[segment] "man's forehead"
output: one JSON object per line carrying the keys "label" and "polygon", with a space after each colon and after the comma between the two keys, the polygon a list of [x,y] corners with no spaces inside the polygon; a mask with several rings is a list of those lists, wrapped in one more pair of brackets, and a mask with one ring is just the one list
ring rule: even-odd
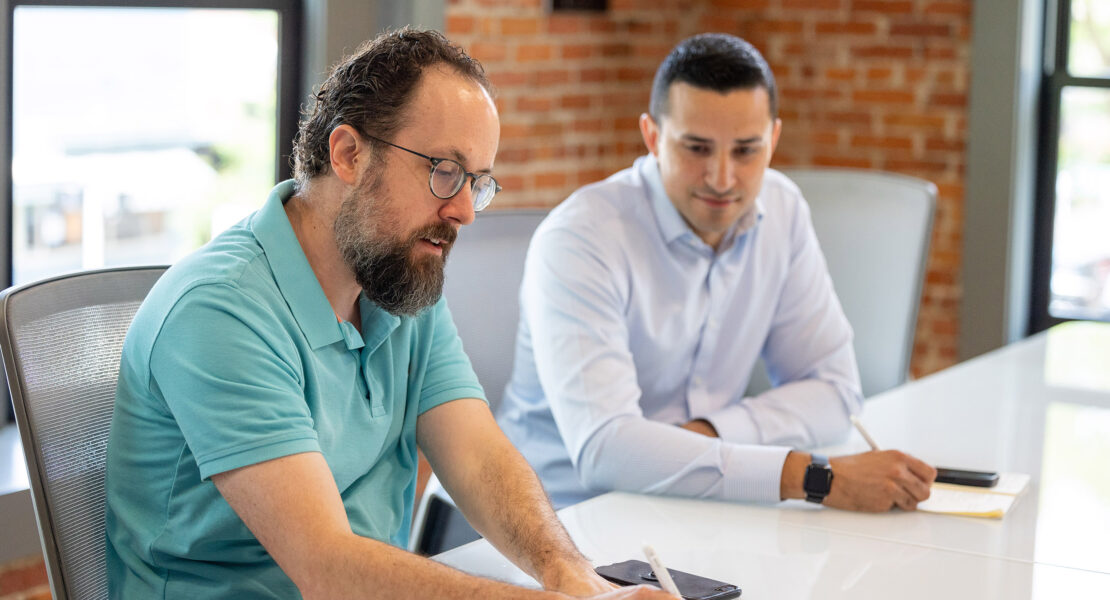
{"label": "man's forehead", "polygon": [[471,170],[488,170],[491,164],[476,164],[476,161],[491,162],[499,135],[499,121],[496,109],[488,93],[480,83],[451,69],[433,66],[426,69],[415,89],[404,119],[404,124],[398,132],[398,137],[422,144],[422,152],[432,154],[437,157],[454,159]]}
{"label": "man's forehead", "polygon": [[669,91],[669,105],[667,114],[661,116],[660,126],[671,130],[669,134],[679,136],[692,136],[718,139],[723,136],[740,140],[762,136],[772,121],[768,93],[764,87],[739,88],[721,92],[684,83],[674,83]]}

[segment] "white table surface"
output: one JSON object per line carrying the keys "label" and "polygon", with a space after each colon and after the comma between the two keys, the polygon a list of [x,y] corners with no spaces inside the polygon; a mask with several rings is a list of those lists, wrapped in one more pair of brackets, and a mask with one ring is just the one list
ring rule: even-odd
{"label": "white table surface", "polygon": [[[1029,488],[1002,520],[895,511],[883,514],[852,513],[790,501],[772,505],[750,505],[613,493],[564,509],[558,513],[581,550],[598,565],[639,557],[643,542],[653,543],[668,566],[737,584],[744,590],[742,598],[1051,598],[1110,598],[1110,326],[1073,322],[868,400],[862,419],[880,446],[905,450],[931,463],[952,467],[1022,472],[1032,475]],[[535,583],[482,540],[437,556],[440,561],[466,571],[536,587]],[[867,449],[855,433],[845,444],[827,449],[833,455]]]}

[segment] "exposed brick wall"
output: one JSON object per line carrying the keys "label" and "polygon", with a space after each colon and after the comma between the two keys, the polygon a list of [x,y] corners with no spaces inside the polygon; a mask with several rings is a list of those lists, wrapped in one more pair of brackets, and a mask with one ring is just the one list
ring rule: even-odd
{"label": "exposed brick wall", "polygon": [[964,184],[971,0],[610,0],[607,13],[545,14],[543,0],[450,0],[447,12],[446,33],[482,61],[498,89],[503,131],[495,172],[506,189],[496,207],[554,206],[575,189],[625,167],[645,151],[635,122],[647,107],[653,70],[675,42],[702,31],[722,31],[744,36],[763,51],[779,79],[784,132],[773,165],[846,166],[887,170],[929,179],[938,185],[940,197],[912,368],[916,376],[933,372],[956,362],[960,291],[959,280]]}
{"label": "exposed brick wall", "polygon": [[0,565],[0,600],[47,600],[51,598],[44,562],[42,556],[33,556]]}

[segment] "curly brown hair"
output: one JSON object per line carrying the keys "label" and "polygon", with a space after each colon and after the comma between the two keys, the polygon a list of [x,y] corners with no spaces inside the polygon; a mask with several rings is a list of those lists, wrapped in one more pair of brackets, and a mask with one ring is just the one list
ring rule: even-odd
{"label": "curly brown hair", "polygon": [[[330,171],[329,136],[335,128],[344,124],[350,125],[364,137],[370,132],[377,137],[389,140],[402,125],[406,106],[425,67],[442,64],[447,65],[463,76],[476,82],[492,94],[492,87],[480,63],[437,31],[406,28],[385,33],[360,45],[356,52],[336,65],[315,95],[315,102],[311,109],[305,109],[294,144],[291,160],[298,189],[303,189],[309,180]],[[375,149],[382,145],[371,140]]]}

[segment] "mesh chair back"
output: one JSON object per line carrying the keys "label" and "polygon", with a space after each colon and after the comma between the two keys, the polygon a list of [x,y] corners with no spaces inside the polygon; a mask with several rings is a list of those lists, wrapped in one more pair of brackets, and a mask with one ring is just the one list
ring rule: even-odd
{"label": "mesh chair back", "polygon": [[105,502],[104,479],[105,455],[123,341],[136,310],[165,267],[136,267],[76,273],[4,290],[0,295],[0,346],[25,455],[51,589],[55,598],[107,598],[105,563]]}
{"label": "mesh chair back", "polygon": [[513,362],[519,312],[519,292],[527,249],[533,233],[548,212],[541,210],[513,210],[481,213],[471,225],[462,229],[457,243],[451,251],[446,264],[444,292],[466,352],[485,391],[492,410],[496,410],[510,376]]}

